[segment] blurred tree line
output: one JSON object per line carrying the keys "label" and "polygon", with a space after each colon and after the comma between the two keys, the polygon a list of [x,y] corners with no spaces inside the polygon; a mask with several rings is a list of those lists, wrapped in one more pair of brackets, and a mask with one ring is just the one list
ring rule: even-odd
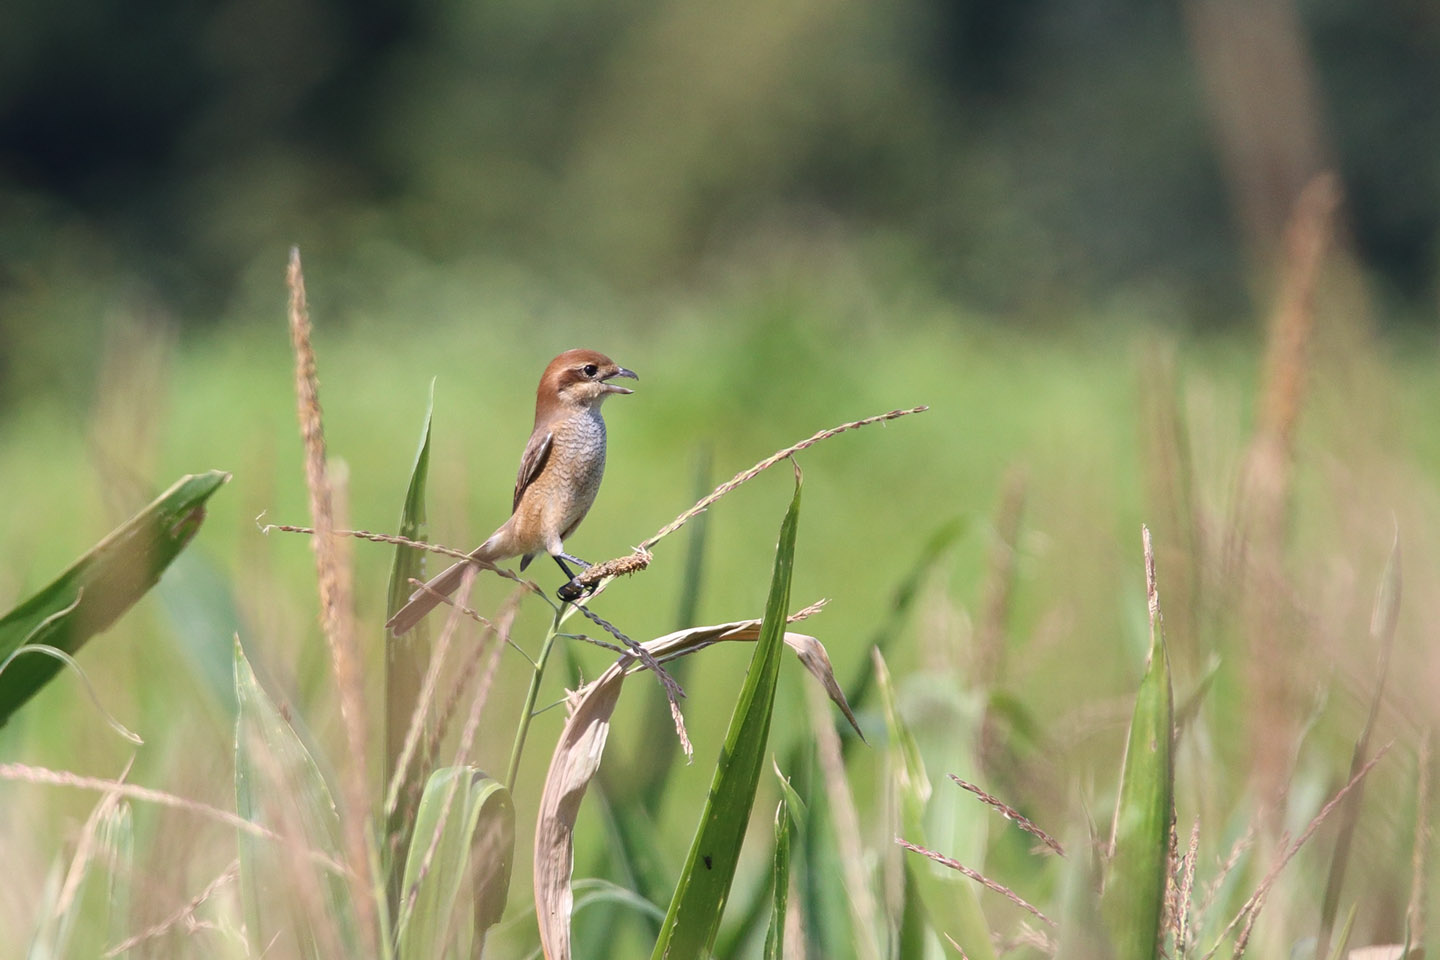
{"label": "blurred tree line", "polygon": [[710,264],[762,263],[778,246],[854,241],[879,268],[911,275],[975,309],[1011,318],[1073,316],[1123,296],[1197,327],[1251,319],[1255,270],[1302,181],[1320,167],[1341,171],[1352,249],[1402,314],[1433,316],[1440,216],[1440,8],[1431,0],[1191,0],[1161,5],[1133,0],[838,3],[815,0],[588,0],[482,3],[471,0],[224,0],[205,4],[172,0],[9,0],[0,9],[0,377],[13,378],[28,349],[82,345],[107,307],[124,298],[196,323],[223,314],[258,254],[277,277],[276,249],[295,240],[338,257],[372,239],[438,263],[493,256],[551,278],[578,271],[623,291],[689,283]]}

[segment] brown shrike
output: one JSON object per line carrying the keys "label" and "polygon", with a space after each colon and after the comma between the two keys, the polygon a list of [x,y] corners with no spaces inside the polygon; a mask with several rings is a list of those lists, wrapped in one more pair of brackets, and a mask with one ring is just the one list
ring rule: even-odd
{"label": "brown shrike", "polygon": [[[609,395],[633,393],[630,389],[608,382],[615,378],[639,378],[597,351],[576,349],[559,354],[546,368],[538,385],[534,426],[519,467],[510,518],[469,555],[473,559],[492,563],[520,555],[522,571],[541,551],[552,556],[570,581],[561,590],[562,599],[575,599],[581,594],[566,561],[586,567],[590,564],[564,552],[564,542],[585,517],[595,498],[603,476],[606,456],[606,427],[599,408]],[[438,595],[448,595],[459,587],[468,561],[459,561],[429,581],[386,624],[397,636],[406,632],[440,602]]]}

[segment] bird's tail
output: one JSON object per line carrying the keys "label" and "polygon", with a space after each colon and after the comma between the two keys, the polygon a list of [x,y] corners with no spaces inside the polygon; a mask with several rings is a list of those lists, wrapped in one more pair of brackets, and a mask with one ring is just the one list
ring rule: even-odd
{"label": "bird's tail", "polygon": [[[459,588],[467,567],[472,566],[468,561],[462,560],[455,563],[428,581],[424,588],[417,589],[411,596],[407,603],[388,620],[385,626],[396,636],[402,635],[411,629],[441,602],[441,597],[449,595]],[[500,558],[500,552],[495,548],[498,533],[470,553],[469,558],[487,562]]]}

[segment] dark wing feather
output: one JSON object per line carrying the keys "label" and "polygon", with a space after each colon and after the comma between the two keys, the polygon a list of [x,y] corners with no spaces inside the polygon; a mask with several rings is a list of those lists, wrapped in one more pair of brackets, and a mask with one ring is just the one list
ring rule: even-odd
{"label": "dark wing feather", "polygon": [[522,457],[517,477],[512,506],[512,512],[517,509],[525,491],[543,470],[551,451],[553,434],[548,431],[542,433],[538,431],[532,434]]}

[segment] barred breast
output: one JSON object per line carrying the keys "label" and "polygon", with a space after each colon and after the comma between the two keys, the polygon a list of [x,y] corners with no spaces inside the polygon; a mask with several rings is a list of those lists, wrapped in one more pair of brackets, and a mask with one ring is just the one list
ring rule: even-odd
{"label": "barred breast", "polygon": [[548,497],[545,521],[546,533],[563,540],[584,517],[595,500],[605,469],[607,435],[604,421],[597,408],[588,410],[554,423],[551,454],[543,472],[545,485],[550,490],[565,491],[565,495]]}

